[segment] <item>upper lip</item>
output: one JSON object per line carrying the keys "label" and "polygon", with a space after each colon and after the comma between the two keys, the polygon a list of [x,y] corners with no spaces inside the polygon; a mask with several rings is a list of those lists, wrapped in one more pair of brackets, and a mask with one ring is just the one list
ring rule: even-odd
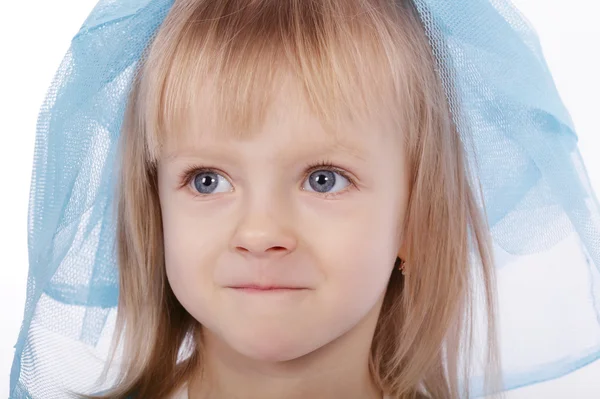
{"label": "upper lip", "polygon": [[229,288],[244,289],[270,290],[277,289],[304,289],[307,287],[302,287],[290,285],[267,284],[238,284],[236,285],[229,286]]}

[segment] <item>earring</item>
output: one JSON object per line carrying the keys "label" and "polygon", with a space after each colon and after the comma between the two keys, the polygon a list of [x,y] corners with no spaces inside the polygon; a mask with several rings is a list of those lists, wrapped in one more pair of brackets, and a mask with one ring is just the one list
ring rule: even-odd
{"label": "earring", "polygon": [[405,269],[406,263],[404,259],[398,258],[399,262],[398,270],[400,270],[402,275],[406,275],[406,271]]}

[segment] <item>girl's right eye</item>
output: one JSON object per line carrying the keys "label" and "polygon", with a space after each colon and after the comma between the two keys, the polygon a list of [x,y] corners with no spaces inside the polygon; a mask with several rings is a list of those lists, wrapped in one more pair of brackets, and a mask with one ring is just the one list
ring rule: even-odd
{"label": "girl's right eye", "polygon": [[192,176],[191,182],[194,189],[201,195],[208,195],[218,193],[230,192],[234,189],[227,179],[220,174],[212,171],[202,171]]}

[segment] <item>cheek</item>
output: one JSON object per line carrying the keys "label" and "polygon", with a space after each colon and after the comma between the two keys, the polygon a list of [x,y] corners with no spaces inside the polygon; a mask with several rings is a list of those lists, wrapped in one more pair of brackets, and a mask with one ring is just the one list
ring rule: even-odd
{"label": "cheek", "polygon": [[204,305],[209,299],[213,289],[211,284],[213,272],[210,266],[215,264],[217,243],[215,238],[217,234],[211,234],[207,232],[214,232],[210,218],[204,217],[200,220],[187,210],[180,207],[171,207],[163,206],[163,231],[165,264],[167,279],[175,295],[184,308],[196,318],[205,313]]}
{"label": "cheek", "polygon": [[182,211],[177,209],[163,210],[163,230],[165,257],[166,266],[169,271],[174,273],[184,272],[188,270],[194,270],[193,265],[198,264],[199,258],[206,253],[207,239],[204,232],[205,228],[200,228],[201,224],[196,223],[193,217],[189,215],[184,215]]}
{"label": "cheek", "polygon": [[317,235],[313,235],[310,246],[319,250],[317,257],[323,273],[326,277],[327,291],[323,294],[329,296],[328,301],[338,309],[330,309],[332,314],[337,314],[341,318],[346,319],[359,317],[369,311],[386,289],[397,253],[399,244],[396,240],[397,225],[384,204],[380,209],[366,208],[360,212],[356,212],[342,223],[329,223],[327,228],[323,223],[322,229]]}
{"label": "cheek", "polygon": [[312,235],[309,245],[314,248],[319,248],[322,263],[332,268],[331,273],[339,273],[341,279],[365,278],[369,279],[373,275],[388,273],[395,259],[399,245],[397,241],[398,221],[401,216],[398,212],[394,213],[392,204],[385,204],[382,200],[379,207],[374,207],[370,201],[365,201],[364,206],[356,207],[350,216],[346,215],[321,224],[318,233]]}
{"label": "cheek", "polygon": [[386,289],[395,258],[393,246],[385,244],[385,237],[380,241],[372,236],[355,237],[351,240],[346,241],[346,245],[340,245],[335,249],[336,259],[329,263],[330,267],[326,272],[331,287],[330,292],[337,297],[332,298],[332,302],[338,305],[340,314],[345,313],[350,315],[357,314],[363,314],[371,308]]}
{"label": "cheek", "polygon": [[216,251],[223,249],[224,242],[222,238],[225,233],[223,232],[225,216],[222,212],[200,209],[198,205],[189,200],[185,203],[177,202],[162,204],[162,216],[165,257],[168,267],[198,270],[210,263],[216,255]]}

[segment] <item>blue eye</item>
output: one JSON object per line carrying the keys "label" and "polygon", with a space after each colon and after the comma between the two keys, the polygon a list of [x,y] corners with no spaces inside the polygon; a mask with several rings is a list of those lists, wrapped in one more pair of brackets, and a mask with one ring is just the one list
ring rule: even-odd
{"label": "blue eye", "polygon": [[232,186],[226,178],[219,174],[214,172],[210,172],[201,172],[197,174],[193,177],[193,185],[195,190],[201,194],[206,195],[215,193],[219,193],[232,191]]}
{"label": "blue eye", "polygon": [[342,190],[351,184],[349,180],[338,172],[325,169],[321,169],[313,172],[309,175],[303,187],[304,190],[317,192],[320,193],[334,193]]}
{"label": "blue eye", "polygon": [[[354,184],[353,180],[349,177],[345,175],[343,171],[337,171],[335,167],[328,164],[320,164],[318,169],[314,166],[302,186],[302,190],[315,192],[323,194],[327,196],[339,194],[347,187]],[[214,169],[203,167],[196,167],[192,166],[182,173],[181,178],[181,187],[188,185],[192,186],[194,191],[203,196],[234,191],[233,187],[228,179]]]}

